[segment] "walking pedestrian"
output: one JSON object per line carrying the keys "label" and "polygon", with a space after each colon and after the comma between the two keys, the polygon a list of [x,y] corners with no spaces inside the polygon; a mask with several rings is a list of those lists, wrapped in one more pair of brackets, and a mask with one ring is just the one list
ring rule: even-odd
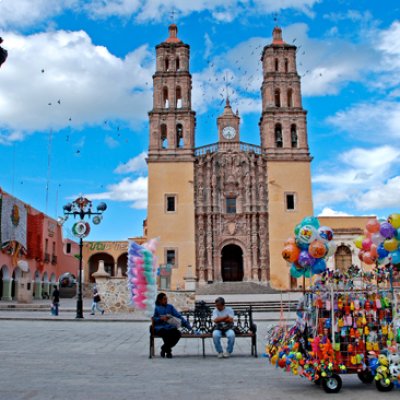
{"label": "walking pedestrian", "polygon": [[52,307],[51,309],[52,315],[58,316],[59,312],[59,298],[60,294],[56,284],[53,287],[54,289],[52,293]]}
{"label": "walking pedestrian", "polygon": [[104,312],[104,309],[101,308],[99,304],[101,300],[100,294],[98,293],[97,288],[94,288],[93,291],[93,298],[91,310],[91,315],[95,315],[95,309],[97,309],[103,316]]}

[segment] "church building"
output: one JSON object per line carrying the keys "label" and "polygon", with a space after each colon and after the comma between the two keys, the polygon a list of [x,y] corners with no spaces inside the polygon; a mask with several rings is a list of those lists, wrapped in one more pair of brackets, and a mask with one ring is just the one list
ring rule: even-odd
{"label": "church building", "polygon": [[[156,47],[156,70],[153,76],[153,108],[149,113],[148,195],[147,238],[160,237],[157,253],[163,279],[161,289],[184,289],[186,280],[196,281],[196,287],[214,283],[238,281],[259,283],[277,289],[287,289],[297,284],[290,278],[288,266],[281,256],[284,241],[292,235],[294,226],[306,216],[313,214],[310,164],[312,159],[309,151],[307,135],[307,112],[302,105],[301,84],[296,65],[296,46],[284,43],[280,27],[274,27],[272,43],[265,46],[262,52],[262,108],[259,124],[259,144],[241,142],[240,119],[237,111],[233,110],[228,99],[217,121],[216,142],[196,148],[196,114],[192,107],[192,78],[190,72],[190,47],[178,38],[178,27],[173,23],[169,28],[169,37]],[[349,225],[360,226],[364,221]]]}

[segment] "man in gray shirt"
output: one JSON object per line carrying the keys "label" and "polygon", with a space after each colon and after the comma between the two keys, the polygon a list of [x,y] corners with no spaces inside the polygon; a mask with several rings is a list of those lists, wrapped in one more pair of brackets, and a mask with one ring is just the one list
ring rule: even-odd
{"label": "man in gray shirt", "polygon": [[[233,351],[235,340],[235,333],[233,329],[234,311],[229,307],[225,307],[225,301],[223,297],[218,297],[215,301],[216,308],[213,310],[212,319],[215,324],[215,327],[213,331],[213,339],[215,348],[218,354],[218,358],[228,358]],[[226,336],[228,340],[226,351],[224,353],[221,343],[221,337]]]}

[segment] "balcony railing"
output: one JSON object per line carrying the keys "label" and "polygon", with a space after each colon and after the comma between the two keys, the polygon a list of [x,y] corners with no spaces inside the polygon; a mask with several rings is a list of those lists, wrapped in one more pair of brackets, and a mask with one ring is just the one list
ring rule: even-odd
{"label": "balcony railing", "polygon": [[195,149],[195,156],[200,156],[208,154],[206,153],[211,153],[231,151],[236,151],[251,152],[257,154],[262,154],[262,149],[260,146],[248,143],[242,142],[218,142],[215,143],[199,147]]}
{"label": "balcony railing", "polygon": [[45,253],[44,256],[44,262],[49,263],[50,261],[50,255],[49,253]]}
{"label": "balcony railing", "polygon": [[57,264],[57,256],[56,255],[52,255],[51,263],[54,265]]}

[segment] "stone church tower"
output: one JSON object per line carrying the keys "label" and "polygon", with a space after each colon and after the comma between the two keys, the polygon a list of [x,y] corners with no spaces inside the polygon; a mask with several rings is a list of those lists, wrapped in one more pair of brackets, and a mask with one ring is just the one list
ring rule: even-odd
{"label": "stone church tower", "polygon": [[189,70],[189,46],[177,38],[177,28],[174,24],[169,27],[169,38],[156,47],[157,60],[154,78],[153,110],[149,113],[150,133],[148,163],[148,237],[160,237],[158,252],[159,264],[164,265],[166,279],[162,288],[183,289],[188,278],[196,280],[198,285],[220,282],[243,281],[269,284],[275,288],[290,288],[289,270],[281,256],[283,242],[291,233],[295,225],[305,216],[313,213],[311,191],[310,158],[307,140],[306,113],[301,104],[300,78],[296,69],[296,47],[284,43],[280,28],[274,28],[272,43],[263,49],[262,113],[260,121],[260,146],[240,141],[240,116],[232,108],[228,98],[223,112],[217,120],[218,142],[195,148],[195,114],[191,107],[191,76]]}

